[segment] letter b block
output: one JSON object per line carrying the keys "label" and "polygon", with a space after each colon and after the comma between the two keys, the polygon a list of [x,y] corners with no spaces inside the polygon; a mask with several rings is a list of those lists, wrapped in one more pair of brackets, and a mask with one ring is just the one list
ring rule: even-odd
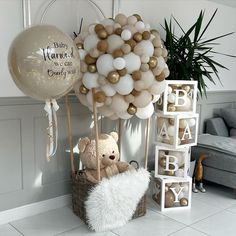
{"label": "letter b block", "polygon": [[188,81],[168,80],[166,81],[167,85],[162,97],[158,100],[157,105],[158,111],[163,114],[168,115],[188,114],[192,114],[196,113],[197,88],[197,82],[195,81]]}
{"label": "letter b block", "polygon": [[187,172],[188,172],[190,157],[189,159],[190,150],[189,148],[177,149],[179,150],[173,149],[169,149],[164,147],[156,146],[155,155],[155,177],[171,177],[172,179],[176,178],[178,179],[183,178],[187,179]]}

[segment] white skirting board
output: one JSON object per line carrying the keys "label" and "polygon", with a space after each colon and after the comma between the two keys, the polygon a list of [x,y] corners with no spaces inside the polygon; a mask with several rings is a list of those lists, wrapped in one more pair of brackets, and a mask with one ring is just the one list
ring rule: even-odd
{"label": "white skirting board", "polygon": [[17,220],[27,217],[42,213],[48,211],[66,206],[71,205],[71,194],[67,194],[69,195],[65,195],[51,199],[46,200],[30,204],[15,208],[3,211],[0,211],[0,225],[8,223]]}

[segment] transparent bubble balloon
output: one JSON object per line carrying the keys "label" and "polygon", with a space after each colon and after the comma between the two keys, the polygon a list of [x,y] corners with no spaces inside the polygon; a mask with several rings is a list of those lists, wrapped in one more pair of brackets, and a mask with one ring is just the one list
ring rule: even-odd
{"label": "transparent bubble balloon", "polygon": [[60,98],[71,90],[74,84],[79,78],[80,60],[78,51],[72,39],[66,34],[54,26],[48,25],[36,25],[23,31],[15,38],[10,47],[8,57],[8,63],[10,72],[14,81],[22,92],[31,97],[39,100],[56,99]]}

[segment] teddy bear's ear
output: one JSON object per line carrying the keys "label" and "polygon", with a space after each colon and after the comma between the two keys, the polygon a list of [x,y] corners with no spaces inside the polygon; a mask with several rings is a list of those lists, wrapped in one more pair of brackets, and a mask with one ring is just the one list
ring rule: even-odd
{"label": "teddy bear's ear", "polygon": [[116,132],[110,132],[110,134],[114,139],[117,143],[118,140],[118,133]]}
{"label": "teddy bear's ear", "polygon": [[90,142],[90,139],[87,137],[80,139],[78,145],[79,150],[80,152],[84,152],[86,147]]}

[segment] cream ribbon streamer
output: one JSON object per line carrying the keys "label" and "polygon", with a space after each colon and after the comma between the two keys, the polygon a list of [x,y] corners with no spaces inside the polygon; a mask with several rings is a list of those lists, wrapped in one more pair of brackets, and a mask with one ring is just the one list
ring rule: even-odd
{"label": "cream ribbon streamer", "polygon": [[46,156],[48,161],[50,161],[51,157],[55,155],[57,149],[58,133],[58,129],[56,112],[59,108],[59,107],[55,99],[51,99],[53,100],[46,100],[44,110],[46,111],[48,119],[49,125],[47,129],[47,143]]}

